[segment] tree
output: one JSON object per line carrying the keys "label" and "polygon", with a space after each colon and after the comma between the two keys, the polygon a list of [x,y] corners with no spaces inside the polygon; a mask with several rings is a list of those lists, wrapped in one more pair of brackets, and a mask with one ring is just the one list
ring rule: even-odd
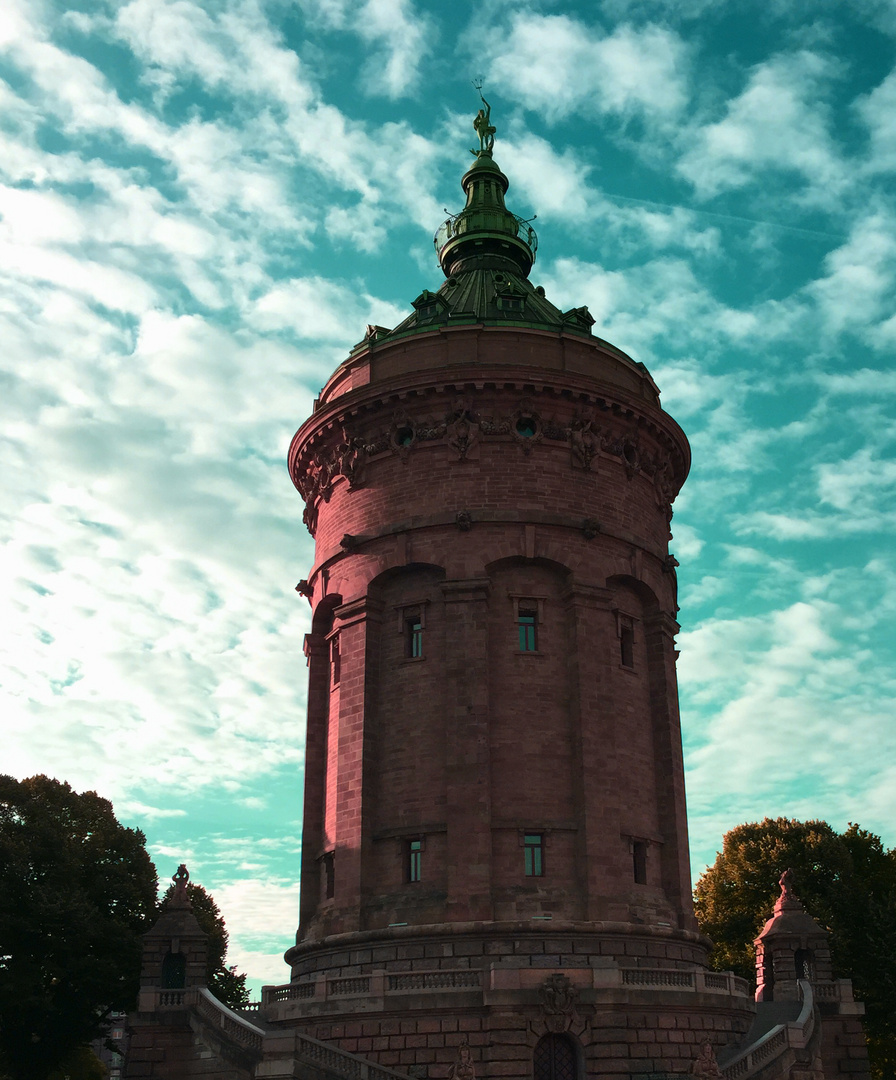
{"label": "tree", "polygon": [[109,1070],[100,1060],[89,1046],[80,1046],[66,1056],[62,1061],[49,1075],[48,1080],[108,1080]]}
{"label": "tree", "polygon": [[703,931],[715,942],[710,964],[718,970],[731,970],[751,980],[755,973],[755,956],[752,943],[771,913],[779,892],[778,880],[784,869],[793,869],[796,892],[809,914],[831,933],[830,943],[835,976],[853,979],[856,996],[866,1004],[865,1026],[873,1068],[877,1076],[893,1077],[896,1060],[896,849],[887,851],[879,837],[853,824],[841,835],[823,821],[803,822],[782,818],[741,825],[724,835],[723,850],[695,885],[695,909]]}
{"label": "tree", "polygon": [[[202,930],[208,935],[208,957],[206,973],[208,989],[225,1005],[237,1010],[248,1002],[249,995],[245,985],[246,974],[237,974],[235,966],[226,966],[226,955],[229,937],[224,920],[213,897],[200,885],[190,882],[186,886],[193,913]],[[160,912],[165,910],[175,888],[172,883],[166,891],[160,905]]]}
{"label": "tree", "polygon": [[108,1012],[134,1008],[142,956],[140,934],[149,927],[156,910],[157,877],[141,832],[118,824],[111,804],[93,792],[75,793],[69,785],[40,775],[21,781],[0,775],[0,1068],[13,1080],[42,1080],[91,1040],[102,1035]]}

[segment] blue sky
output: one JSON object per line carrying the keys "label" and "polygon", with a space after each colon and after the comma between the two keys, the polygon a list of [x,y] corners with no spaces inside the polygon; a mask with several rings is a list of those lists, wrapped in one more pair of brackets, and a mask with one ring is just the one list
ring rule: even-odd
{"label": "blue sky", "polygon": [[510,180],[509,207],[536,222],[541,247],[531,277],[561,309],[588,304],[599,333],[648,366],[691,441],[695,463],[672,520],[681,591],[680,679],[695,873],[713,858],[726,828],[769,814],[858,821],[896,845],[896,733],[894,727],[896,456],[896,5],[893,0],[506,2],[436,4],[399,0],[115,0],[5,0],[0,10],[0,364],[3,456],[2,769],[23,776],[42,771],[112,798],[121,821],[142,827],[162,876],[183,860],[220,903],[232,934],[231,958],[259,984],[288,978],[280,957],[295,932],[308,608],[292,589],[311,565],[312,549],[284,463],[288,443],[328,374],[371,322],[395,326],[421,289],[441,282],[430,238],[449,210],[460,210],[477,101],[470,79],[482,75],[498,129],[495,156]]}

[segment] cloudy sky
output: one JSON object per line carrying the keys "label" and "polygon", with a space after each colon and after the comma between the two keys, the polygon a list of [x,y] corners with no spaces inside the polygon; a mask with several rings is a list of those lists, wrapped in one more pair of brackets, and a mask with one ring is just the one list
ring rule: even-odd
{"label": "cloudy sky", "polygon": [[285,464],[286,447],[327,375],[371,322],[395,326],[421,288],[440,284],[431,233],[463,200],[458,180],[471,161],[474,76],[482,75],[498,129],[496,158],[511,180],[510,208],[537,221],[541,250],[531,277],[561,309],[588,304],[600,334],[647,364],[691,440],[695,464],[672,521],[681,582],[680,674],[695,873],[712,860],[727,827],[768,814],[858,821],[896,845],[896,733],[894,727],[896,456],[896,7],[893,0],[605,0],[601,2],[336,0],[4,0],[0,8],[0,400],[3,472],[2,745],[1,769],[23,777],[41,771],[112,798],[121,821],[142,827],[163,877],[183,859],[221,904],[232,935],[231,958],[259,984],[288,978],[280,956],[295,934],[308,606],[293,590],[313,555]]}

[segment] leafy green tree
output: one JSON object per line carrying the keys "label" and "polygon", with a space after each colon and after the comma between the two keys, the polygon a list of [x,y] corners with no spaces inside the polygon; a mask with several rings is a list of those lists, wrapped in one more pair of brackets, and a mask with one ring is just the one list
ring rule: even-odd
{"label": "leafy green tree", "polygon": [[[235,966],[226,966],[226,955],[229,938],[224,919],[214,899],[201,885],[190,882],[187,886],[187,892],[191,902],[193,913],[201,928],[208,936],[207,987],[224,1005],[237,1010],[249,1001],[249,993],[245,986],[246,974],[237,974]],[[175,885],[171,884],[161,900],[160,911],[164,910],[174,892]]]}
{"label": "leafy green tree", "polygon": [[69,1053],[56,1069],[49,1074],[48,1080],[108,1080],[109,1071],[96,1055],[90,1047],[82,1046]]}
{"label": "leafy green tree", "polygon": [[718,970],[732,970],[749,980],[755,976],[755,956],[752,943],[769,916],[779,893],[778,880],[784,869],[793,869],[795,891],[810,915],[831,933],[830,943],[835,976],[853,979],[856,996],[866,1004],[865,1024],[873,1070],[878,1077],[894,1077],[896,1060],[896,849],[887,851],[879,837],[853,824],[841,835],[824,821],[803,822],[782,818],[741,825],[727,833],[715,863],[700,877],[695,890],[695,909],[703,931],[715,942],[710,964]]}
{"label": "leafy green tree", "polygon": [[141,958],[141,933],[147,929],[156,911],[157,877],[141,832],[118,824],[111,804],[93,792],[75,793],[69,785],[40,775],[22,781],[0,775],[0,1070],[13,1080],[43,1080],[87,1043],[103,1034],[104,1020],[111,1010],[131,1010],[135,1005]]}

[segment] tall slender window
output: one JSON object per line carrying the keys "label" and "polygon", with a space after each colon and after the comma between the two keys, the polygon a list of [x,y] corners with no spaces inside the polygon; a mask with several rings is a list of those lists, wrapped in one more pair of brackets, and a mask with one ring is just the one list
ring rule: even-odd
{"label": "tall slender window", "polygon": [[418,659],[423,657],[423,624],[421,616],[417,614],[405,619],[405,641],[406,657],[413,659]]}
{"label": "tall slender window", "polygon": [[415,838],[408,841],[406,853],[406,873],[407,881],[412,883],[421,881],[422,877],[422,864],[423,842],[422,838]]}
{"label": "tall slender window", "polygon": [[633,862],[633,875],[635,883],[640,884],[647,884],[647,843],[643,841],[634,840],[631,846]]}
{"label": "tall slender window", "polygon": [[332,684],[334,687],[339,684],[341,676],[341,664],[339,640],[338,634],[330,639],[330,654],[331,666]]}
{"label": "tall slender window", "polygon": [[335,894],[335,856],[333,851],[329,851],[324,854],[321,859],[323,876],[323,893],[325,899],[332,899]]}
{"label": "tall slender window", "polygon": [[635,667],[635,627],[629,623],[624,623],[620,628],[620,660],[623,667]]}
{"label": "tall slender window", "polygon": [[544,871],[543,848],[543,834],[524,834],[523,844],[524,855],[525,876],[543,876]]}
{"label": "tall slender window", "polygon": [[538,615],[537,606],[532,602],[524,600],[519,602],[517,618],[519,651],[524,652],[537,652],[537,637]]}

